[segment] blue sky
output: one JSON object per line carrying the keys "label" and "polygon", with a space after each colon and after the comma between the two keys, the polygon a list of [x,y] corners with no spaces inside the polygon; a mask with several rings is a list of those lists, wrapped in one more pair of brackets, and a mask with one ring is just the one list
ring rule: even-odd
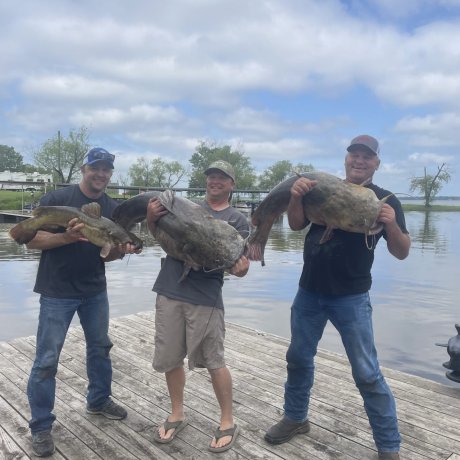
{"label": "blue sky", "polygon": [[431,173],[446,162],[453,179],[441,189],[441,195],[460,195],[460,0],[370,0],[366,1],[310,0],[132,0],[128,2],[108,0],[24,0],[0,4],[0,143],[14,147],[28,162],[41,144],[60,131],[65,134],[84,125],[90,129],[90,144],[104,147],[116,154],[116,175],[125,175],[130,165],[140,157],[176,160],[189,167],[188,161],[201,139],[242,149],[259,173],[280,159],[313,164],[316,169],[342,176],[345,151],[350,139],[359,134],[372,134],[381,142],[381,165],[373,181],[395,192],[408,193],[411,177],[422,175],[425,167]]}

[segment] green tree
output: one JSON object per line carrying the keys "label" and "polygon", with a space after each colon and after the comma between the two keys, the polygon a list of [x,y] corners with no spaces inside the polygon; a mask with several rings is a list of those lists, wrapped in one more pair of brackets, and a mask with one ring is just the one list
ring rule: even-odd
{"label": "green tree", "polygon": [[4,170],[13,171],[22,171],[23,165],[23,156],[17,152],[16,152],[14,148],[6,145],[0,145],[0,171],[6,171]]}
{"label": "green tree", "polygon": [[46,141],[34,155],[34,160],[36,165],[53,173],[53,179],[55,182],[68,183],[72,182],[72,179],[79,174],[79,169],[90,146],[88,129],[83,126],[78,130],[71,130],[67,137],[62,137],[60,132],[54,137]]}
{"label": "green tree", "polygon": [[260,175],[259,180],[259,189],[264,190],[269,190],[274,187],[281,182],[290,177],[296,173],[300,173],[314,170],[314,168],[311,164],[307,164],[299,163],[295,166],[288,160],[280,160],[268,168]]}
{"label": "green tree", "polygon": [[206,179],[204,172],[211,163],[217,160],[224,160],[231,164],[235,170],[236,182],[236,188],[241,189],[250,189],[254,187],[256,177],[250,159],[239,149],[233,151],[229,145],[219,146],[212,142],[207,142],[201,141],[189,161],[192,165],[192,170],[190,175],[189,184],[190,188],[206,188]]}
{"label": "green tree", "polygon": [[410,188],[411,192],[418,190],[424,197],[425,207],[430,207],[432,202],[442,187],[443,183],[448,183],[452,179],[445,163],[440,166],[437,166],[438,170],[436,174],[434,175],[427,174],[426,166],[424,169],[424,176],[414,177],[411,180]]}
{"label": "green tree", "polygon": [[22,172],[29,173],[38,172],[42,174],[49,174],[50,172],[44,168],[34,165],[28,163],[24,163],[21,169]]}
{"label": "green tree", "polygon": [[140,157],[134,165],[131,166],[128,172],[133,186],[151,187],[168,188],[172,188],[179,183],[179,182],[186,173],[186,169],[177,161],[173,161],[169,162],[156,158],[149,162],[144,157]]}

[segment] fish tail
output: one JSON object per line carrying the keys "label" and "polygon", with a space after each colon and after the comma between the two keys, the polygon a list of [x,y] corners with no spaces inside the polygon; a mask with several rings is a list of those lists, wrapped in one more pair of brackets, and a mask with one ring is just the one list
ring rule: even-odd
{"label": "fish tail", "polygon": [[248,243],[246,246],[244,254],[249,260],[256,261],[261,261],[261,265],[265,267],[264,254],[264,249],[260,243]]}
{"label": "fish tail", "polygon": [[25,223],[28,221],[24,221],[19,223],[9,230],[9,234],[14,241],[19,244],[26,244],[32,240],[35,236],[38,230],[28,228]]}
{"label": "fish tail", "polygon": [[249,259],[255,261],[261,261],[262,266],[266,265],[265,264],[264,259],[264,251],[268,238],[274,219],[267,218],[261,221],[259,226],[257,228],[249,237],[247,242],[245,251]]}
{"label": "fish tail", "polygon": [[107,243],[101,248],[100,255],[102,258],[106,258],[110,252],[112,248],[112,245],[109,243]]}

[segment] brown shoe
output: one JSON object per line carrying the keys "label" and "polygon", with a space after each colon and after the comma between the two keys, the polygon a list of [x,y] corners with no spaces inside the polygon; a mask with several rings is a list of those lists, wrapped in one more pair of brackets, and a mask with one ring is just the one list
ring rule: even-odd
{"label": "brown shoe", "polygon": [[297,434],[306,433],[310,430],[310,424],[308,420],[302,422],[298,422],[292,421],[284,417],[281,421],[274,425],[269,429],[265,435],[264,439],[268,442],[272,444],[279,444],[284,443],[288,441]]}

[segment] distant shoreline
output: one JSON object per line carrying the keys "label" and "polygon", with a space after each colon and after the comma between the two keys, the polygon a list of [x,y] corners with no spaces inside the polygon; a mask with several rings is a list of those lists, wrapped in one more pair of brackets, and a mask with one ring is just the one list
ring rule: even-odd
{"label": "distant shoreline", "polygon": [[460,212],[460,205],[436,205],[436,204],[426,207],[422,204],[410,204],[402,203],[402,207],[404,211],[413,211],[432,212],[430,211],[439,212]]}

